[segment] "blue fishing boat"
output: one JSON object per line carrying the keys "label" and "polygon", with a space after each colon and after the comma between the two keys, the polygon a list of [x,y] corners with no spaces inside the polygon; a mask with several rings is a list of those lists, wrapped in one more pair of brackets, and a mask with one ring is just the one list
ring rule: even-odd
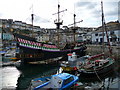
{"label": "blue fishing boat", "polygon": [[31,87],[29,87],[33,90],[48,89],[55,89],[62,90],[66,88],[68,88],[75,84],[78,80],[78,77],[68,73],[59,73],[61,74],[56,74],[49,77],[46,77],[34,79],[31,81]]}

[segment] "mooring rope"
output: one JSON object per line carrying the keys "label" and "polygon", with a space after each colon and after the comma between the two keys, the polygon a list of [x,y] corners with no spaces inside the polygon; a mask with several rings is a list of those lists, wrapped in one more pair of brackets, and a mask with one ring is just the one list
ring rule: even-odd
{"label": "mooring rope", "polygon": [[97,73],[95,69],[94,67],[94,69],[95,73],[97,77],[100,81],[102,83],[101,87],[105,86],[104,85],[104,81],[103,83],[102,80]]}
{"label": "mooring rope", "polygon": [[99,80],[102,82],[101,78],[100,78],[95,69],[94,67],[94,69],[95,73]]}

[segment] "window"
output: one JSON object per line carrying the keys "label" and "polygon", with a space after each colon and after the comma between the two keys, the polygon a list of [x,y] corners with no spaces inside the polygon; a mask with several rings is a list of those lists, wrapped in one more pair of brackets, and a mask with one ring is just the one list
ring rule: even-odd
{"label": "window", "polygon": [[98,36],[98,33],[96,33],[95,36]]}
{"label": "window", "polygon": [[100,33],[99,36],[103,36],[104,35],[105,37],[105,33],[103,34],[104,33]]}
{"label": "window", "polygon": [[96,42],[98,42],[98,39],[96,39]]}
{"label": "window", "polygon": [[60,80],[57,82],[60,84],[63,82]]}
{"label": "window", "polygon": [[110,35],[113,35],[114,33],[114,31],[112,31],[111,30]]}
{"label": "window", "polygon": [[66,85],[75,79],[72,77],[69,78],[65,80],[64,81],[64,85]]}
{"label": "window", "polygon": [[100,38],[100,43],[104,42],[103,41],[103,38]]}
{"label": "window", "polygon": [[110,38],[110,42],[112,42],[112,38]]}
{"label": "window", "polygon": [[118,41],[120,41],[120,38],[118,38]]}
{"label": "window", "polygon": [[99,34],[99,36],[103,36],[103,34]]}

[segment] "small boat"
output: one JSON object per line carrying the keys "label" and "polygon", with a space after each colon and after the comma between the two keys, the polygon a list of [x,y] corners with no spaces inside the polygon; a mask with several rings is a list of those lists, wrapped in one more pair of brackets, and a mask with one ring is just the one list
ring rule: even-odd
{"label": "small boat", "polygon": [[105,59],[102,59],[90,60],[90,57],[86,63],[83,64],[85,65],[82,65],[79,69],[78,67],[78,72],[81,73],[82,76],[88,76],[101,75],[106,73],[113,69],[114,65],[114,61],[115,63],[114,59],[113,59],[109,57]]}
{"label": "small boat", "polygon": [[103,59],[99,59],[103,56],[105,55],[103,54],[99,54],[91,56],[87,55],[82,57],[77,57],[77,54],[76,56],[75,52],[68,54],[68,61],[62,61],[61,65],[60,63],[62,70],[63,68],[63,72],[67,72],[71,73],[70,72],[75,74],[79,74],[83,76],[87,76],[92,75],[90,76],[94,75],[99,74],[99,75],[107,72],[113,69],[114,63],[115,62],[114,59],[107,57],[109,58]]}
{"label": "small boat", "polygon": [[16,67],[20,67],[21,63],[21,60],[17,60],[19,61],[14,62],[14,64]]}
{"label": "small boat", "polygon": [[16,56],[15,55],[15,53],[7,53],[3,56],[8,57]]}
{"label": "small boat", "polygon": [[15,57],[17,52],[15,51],[17,50],[8,50],[5,54],[4,56],[7,57]]}
{"label": "small boat", "polygon": [[3,56],[5,55],[6,51],[0,51],[0,55]]}
{"label": "small boat", "polygon": [[[110,39],[108,35],[108,33],[106,29],[108,29],[106,27],[104,15],[103,10],[103,3],[101,0],[101,4],[102,16],[102,34],[103,32],[102,36],[103,34],[102,47],[102,54],[96,55],[93,57],[88,59],[88,62],[85,63],[84,66],[79,68],[78,71],[82,73],[83,74],[88,76],[89,75],[94,76],[92,75],[97,75],[97,77],[100,77],[98,75],[101,75],[106,73],[112,70],[113,70],[115,62],[114,58],[112,56],[112,49],[110,45],[110,40],[108,39]],[[108,48],[109,52],[105,52],[105,46],[104,41],[105,43],[104,39],[105,33],[106,35],[106,36],[108,44]],[[95,59],[96,56],[101,56],[103,57],[99,59]]]}
{"label": "small boat", "polygon": [[34,79],[31,81],[31,87],[29,87],[33,90],[48,89],[57,89],[62,90],[66,88],[68,88],[75,84],[78,80],[78,77],[68,73],[58,73],[60,74],[56,74],[49,77],[46,77]]}
{"label": "small boat", "polygon": [[90,57],[92,57],[88,55],[80,57],[77,55],[76,54],[74,51],[73,53],[66,54],[68,55],[68,60],[66,61],[62,61],[60,64],[60,65],[64,72],[74,72],[79,69],[77,68],[80,67],[83,63],[84,65],[85,60],[89,58]]}
{"label": "small boat", "polygon": [[71,73],[70,72],[75,74],[79,74],[83,76],[90,76],[94,75],[99,74],[99,75],[107,72],[113,69],[114,63],[115,62],[114,59],[113,59],[109,57],[105,59],[99,59],[104,56],[103,52],[102,54],[93,55],[93,56],[88,55],[80,57],[77,57],[77,56],[74,51],[73,53],[72,53],[68,54],[68,61],[62,61],[61,66],[61,67],[63,70],[63,72],[67,72]]}

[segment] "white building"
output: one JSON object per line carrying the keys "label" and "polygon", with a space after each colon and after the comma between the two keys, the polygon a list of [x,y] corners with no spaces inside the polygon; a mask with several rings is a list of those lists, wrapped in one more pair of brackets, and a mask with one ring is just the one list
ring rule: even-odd
{"label": "white building", "polygon": [[[107,31],[108,35],[111,45],[115,44],[120,43],[120,23],[112,22],[111,22],[107,24],[107,28],[110,30]],[[94,43],[99,44],[97,43],[101,44],[103,40],[103,32],[101,27],[99,27],[99,30],[93,32],[92,35],[92,43]],[[106,32],[104,32],[104,42],[107,43],[108,42],[107,39]]]}

